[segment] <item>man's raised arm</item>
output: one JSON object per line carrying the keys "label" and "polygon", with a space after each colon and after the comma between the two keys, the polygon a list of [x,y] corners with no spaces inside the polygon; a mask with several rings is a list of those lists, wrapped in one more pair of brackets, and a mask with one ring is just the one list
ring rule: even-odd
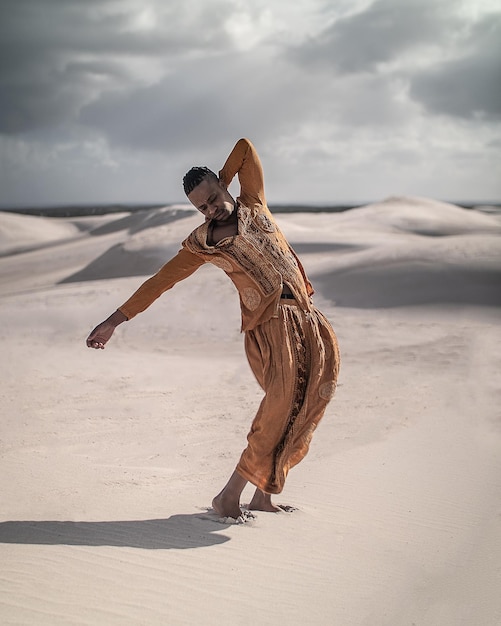
{"label": "man's raised arm", "polygon": [[266,201],[264,187],[264,175],[260,159],[256,150],[252,143],[249,139],[243,138],[238,140],[219,173],[219,178],[227,188],[237,173],[240,185],[240,199],[247,207],[256,203],[266,205]]}

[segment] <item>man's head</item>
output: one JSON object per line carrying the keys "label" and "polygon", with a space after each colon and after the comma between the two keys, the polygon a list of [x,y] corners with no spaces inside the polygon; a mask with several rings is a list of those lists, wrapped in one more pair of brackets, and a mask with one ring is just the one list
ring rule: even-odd
{"label": "man's head", "polygon": [[183,185],[185,194],[189,197],[194,188],[198,186],[205,178],[209,178],[218,181],[217,175],[211,170],[207,167],[203,166],[195,166],[188,171],[183,178]]}
{"label": "man's head", "polygon": [[234,212],[235,202],[224,185],[213,171],[206,167],[198,166],[190,169],[185,175],[183,179],[183,185],[185,193],[192,204],[209,220],[213,219],[217,222],[226,222]]}

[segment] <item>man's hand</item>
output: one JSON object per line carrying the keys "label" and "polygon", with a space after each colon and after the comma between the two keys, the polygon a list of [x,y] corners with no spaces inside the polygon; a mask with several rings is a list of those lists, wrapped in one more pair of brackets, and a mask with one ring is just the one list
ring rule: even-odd
{"label": "man's hand", "polygon": [[104,349],[105,345],[109,340],[113,334],[116,327],[123,322],[127,320],[127,318],[124,314],[117,310],[116,312],[112,314],[109,318],[94,328],[86,340],[86,344],[89,348],[100,349]]}

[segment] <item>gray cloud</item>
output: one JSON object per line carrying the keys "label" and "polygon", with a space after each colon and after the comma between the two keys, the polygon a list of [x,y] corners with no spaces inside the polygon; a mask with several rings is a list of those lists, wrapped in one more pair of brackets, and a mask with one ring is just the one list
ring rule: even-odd
{"label": "gray cloud", "polygon": [[410,95],[432,112],[467,118],[483,117],[495,119],[501,118],[501,14],[497,13],[487,17],[472,26],[469,37],[464,41],[464,50],[461,57],[425,69],[411,76]]}
{"label": "gray cloud", "polygon": [[[80,123],[96,130],[106,136],[112,145],[163,151],[174,151],[179,149],[180,144],[189,145],[204,144],[215,141],[220,135],[223,123],[230,132],[233,126],[233,107],[223,98],[212,93],[216,83],[223,92],[228,89],[214,72],[214,62],[203,60],[194,64],[190,63],[182,64],[182,69],[153,85],[134,89],[105,93],[98,99],[83,108],[79,118]],[[209,75],[213,75],[213,80],[209,80]]]}
{"label": "gray cloud", "polygon": [[309,66],[323,68],[330,67],[340,73],[373,72],[379,64],[396,60],[400,54],[417,47],[442,45],[444,37],[453,31],[458,21],[449,9],[449,3],[442,3],[429,0],[410,0],[406,3],[395,0],[376,0],[366,9],[353,15],[336,20],[322,32],[290,50],[288,55],[293,61]]}
{"label": "gray cloud", "polygon": [[501,117],[501,66],[498,59],[486,58],[475,56],[450,62],[412,77],[411,96],[423,104],[429,111],[467,118],[479,116],[496,119]]}
{"label": "gray cloud", "polygon": [[229,11],[225,2],[214,2],[210,9],[194,2],[157,4],[153,25],[145,30],[134,26],[135,16],[130,4],[107,0],[87,2],[66,2],[58,0],[28,1],[3,0],[0,18],[0,82],[4,96],[0,102],[0,133],[15,134],[49,126],[60,125],[75,118],[80,108],[99,94],[119,87],[131,88],[146,78],[141,75],[141,65],[157,64],[164,73],[175,70],[177,59],[196,54],[213,55],[231,46],[231,41],[223,27],[221,17]]}
{"label": "gray cloud", "polygon": [[[169,75],[154,85],[133,90],[107,94],[82,109],[80,122],[105,134],[113,145],[172,152],[208,145],[213,149],[226,144],[228,136],[237,137],[246,134],[259,141],[291,130],[291,123],[304,123],[319,117],[317,79],[311,81],[298,76],[279,59],[275,59],[274,63],[241,53],[235,53],[230,57],[224,56],[204,59],[186,60],[179,63],[177,72]],[[330,111],[323,114],[332,116]]]}
{"label": "gray cloud", "polygon": [[[256,0],[246,4],[236,0],[1,0],[0,5],[0,137],[2,202],[22,199],[80,201],[118,198],[155,201],[164,197],[179,199],[179,178],[194,161],[217,167],[234,140],[245,134],[254,140],[266,165],[267,188],[277,201],[373,198],[383,194],[408,192],[449,198],[468,195],[495,197],[501,190],[488,163],[499,157],[500,128],[499,123],[499,13],[486,17],[487,0],[476,0],[475,6],[453,0],[376,0],[367,6],[366,0],[327,3],[323,0]],[[468,161],[458,165],[458,155],[464,153]]]}

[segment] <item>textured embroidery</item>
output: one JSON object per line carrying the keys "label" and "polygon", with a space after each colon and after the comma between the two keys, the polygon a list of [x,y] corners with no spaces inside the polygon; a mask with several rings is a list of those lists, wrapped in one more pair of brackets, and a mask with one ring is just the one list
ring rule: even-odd
{"label": "textured embroidery", "polygon": [[291,341],[296,365],[296,370],[295,385],[292,402],[291,412],[282,438],[274,451],[273,466],[271,480],[271,484],[275,485],[281,483],[285,463],[290,455],[290,449],[294,438],[294,434],[297,420],[302,410],[304,416],[304,405],[308,381],[308,373],[310,366],[310,356],[306,351],[304,333],[299,314],[294,307],[287,307],[290,316],[289,325],[290,332],[292,333]]}
{"label": "textured embroidery", "polygon": [[333,396],[335,392],[336,386],[335,382],[327,382],[322,384],[319,388],[319,396],[323,399],[329,401]]}
{"label": "textured embroidery", "polygon": [[198,254],[203,253],[207,254],[207,253],[211,254],[216,250],[213,248],[211,248],[206,245],[208,228],[208,223],[204,223],[193,231],[183,243],[187,249],[194,253]]}
{"label": "textured embroidery", "polygon": [[[259,212],[259,205],[251,209],[240,204],[238,208],[239,231],[237,236],[224,239],[214,246],[207,246],[207,223],[203,224],[192,232],[183,243],[187,249],[196,254],[203,256],[206,260],[217,264],[222,262],[214,260],[220,256],[213,256],[224,251],[225,261],[229,258],[249,276],[264,296],[269,296],[279,290],[283,282],[287,283],[296,294],[304,293],[304,281],[296,260],[289,247],[279,239],[280,232],[273,222],[265,213]],[[217,266],[228,272],[225,263]],[[233,272],[236,267],[232,266]]]}
{"label": "textured embroidery", "polygon": [[256,310],[259,306],[261,302],[261,297],[259,293],[256,289],[248,287],[243,289],[241,294],[242,300],[244,304],[248,309],[252,311]]}
{"label": "textured embroidery", "polygon": [[267,215],[261,213],[256,216],[256,221],[259,227],[263,230],[267,232],[275,232],[276,228],[272,221],[269,219]]}
{"label": "textured embroidery", "polygon": [[230,273],[233,271],[233,267],[230,261],[222,257],[216,256],[218,257],[213,257],[210,259],[210,263],[211,263],[217,267],[228,273]]}
{"label": "textured embroidery", "polygon": [[263,294],[267,297],[280,288],[281,284],[280,276],[271,264],[266,262],[257,248],[248,244],[248,239],[236,238],[235,242],[231,249],[227,251],[260,288]]}
{"label": "textured embroidery", "polygon": [[[255,275],[257,269],[257,275],[253,277],[263,290],[265,294],[271,293],[276,288],[277,272],[281,276],[282,280],[288,284],[299,293],[304,289],[304,282],[302,276],[298,270],[297,263],[292,263],[291,257],[293,256],[288,248],[284,250],[275,234],[271,235],[261,230],[256,224],[255,220],[246,218],[244,222],[246,231],[242,233],[255,250],[255,252],[250,254],[253,263],[258,265],[254,270]],[[272,291],[268,291],[269,286],[259,280],[259,275],[263,271],[265,282],[269,282],[270,277],[274,277],[272,283],[274,287]],[[272,269],[268,269],[269,263],[264,262],[264,258],[271,260]],[[269,219],[265,214],[259,214],[256,219],[261,216],[267,219]],[[237,244],[240,242],[237,237]],[[242,210],[247,209],[242,206]],[[277,228],[274,232],[278,232]]]}
{"label": "textured embroidery", "polygon": [[296,259],[293,253],[289,251],[286,254],[288,261],[296,268],[298,268],[298,264]]}

